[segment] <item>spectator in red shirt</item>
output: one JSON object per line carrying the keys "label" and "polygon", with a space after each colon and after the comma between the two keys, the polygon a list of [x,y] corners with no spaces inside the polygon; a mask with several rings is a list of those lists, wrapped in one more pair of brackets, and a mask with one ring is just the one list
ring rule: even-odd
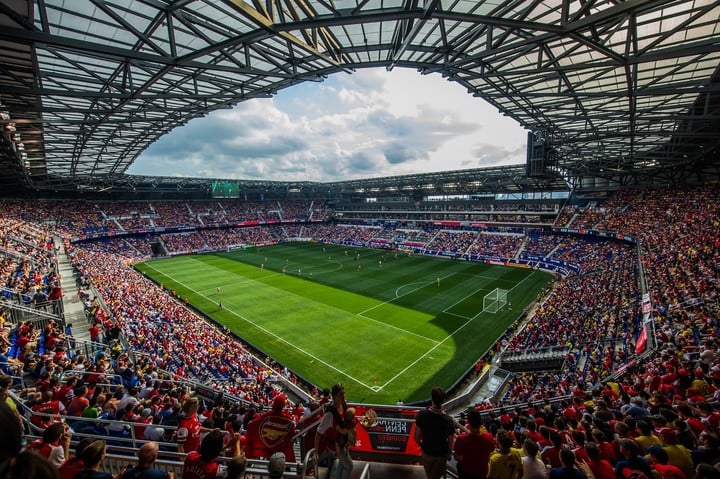
{"label": "spectator in red shirt", "polygon": [[587,464],[592,471],[595,479],[616,479],[615,472],[610,462],[601,457],[601,451],[597,444],[592,442],[587,444],[586,451],[589,458]]}
{"label": "spectator in red shirt", "polygon": [[458,462],[458,475],[459,479],[484,479],[487,475],[490,454],[494,451],[494,440],[491,434],[483,430],[480,412],[472,409],[468,414],[467,419],[470,432],[462,434],[457,438],[454,447],[454,454],[455,458]]}
{"label": "spectator in red shirt", "polygon": [[75,388],[74,393],[75,397],[71,400],[67,408],[67,414],[70,416],[74,416],[78,417],[82,416],[83,412],[90,404],[90,402],[86,396],[88,391],[86,386],[82,385]]}
{"label": "spectator in red shirt", "polygon": [[100,342],[100,329],[97,323],[93,323],[93,325],[89,328],[90,340],[93,342]]}
{"label": "spectator in red shirt", "polygon": [[552,429],[549,434],[549,438],[551,442],[551,445],[545,448],[541,453],[541,459],[552,468],[563,467],[560,459],[560,451],[563,445],[562,438],[558,432]]}
{"label": "spectator in red shirt", "polygon": [[177,433],[178,451],[182,453],[187,453],[193,451],[197,451],[200,446],[200,433],[209,431],[209,429],[201,426],[197,413],[199,406],[199,402],[197,398],[190,398],[184,404],[182,408],[183,416],[178,425]]}
{"label": "spectator in red shirt", "polygon": [[182,479],[212,479],[220,477],[225,477],[225,466],[216,461],[223,449],[223,439],[221,431],[217,429],[207,434],[203,439],[198,451],[190,451],[187,455],[184,461]]}

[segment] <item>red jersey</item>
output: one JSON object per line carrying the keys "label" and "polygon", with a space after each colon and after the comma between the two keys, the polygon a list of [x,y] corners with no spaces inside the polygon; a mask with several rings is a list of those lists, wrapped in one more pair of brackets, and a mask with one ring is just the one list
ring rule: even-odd
{"label": "red jersey", "polygon": [[185,417],[179,422],[177,432],[177,443],[183,445],[183,451],[186,453],[193,451],[197,451],[199,448],[201,440],[200,435],[201,425],[196,414],[192,414],[192,415]]}
{"label": "red jersey", "polygon": [[592,471],[595,479],[616,479],[614,468],[607,460],[601,459],[598,461],[592,461],[586,462]]}
{"label": "red jersey", "polygon": [[51,414],[55,416],[54,418],[49,416],[41,416],[37,414],[33,414],[31,417],[31,423],[40,428],[45,429],[54,422],[59,421],[59,418],[56,417],[65,412],[65,408],[61,405],[60,401],[51,400],[31,407],[34,412],[46,414]]}
{"label": "red jersey", "polygon": [[677,467],[673,465],[667,464],[656,463],[651,466],[653,468],[665,479],[685,479],[686,475]]}
{"label": "red jersey", "polygon": [[463,476],[469,477],[482,478],[487,477],[488,471],[489,459],[495,447],[493,436],[489,433],[484,433],[477,435],[466,433],[460,435],[457,439],[454,446],[455,456],[458,461],[458,470],[463,472]]}
{"label": "red jersey", "polygon": [[[203,461],[199,453],[192,451],[186,456],[183,467],[182,479],[213,479],[219,476],[220,463],[213,461],[207,463]],[[220,477],[224,477],[223,473]]]}
{"label": "red jersey", "polygon": [[245,451],[248,458],[257,458],[261,457],[270,458],[274,452],[283,452],[288,462],[295,462],[295,456],[292,442],[292,438],[295,426],[290,415],[286,412],[270,411],[254,418],[248,425],[245,437],[247,442]]}

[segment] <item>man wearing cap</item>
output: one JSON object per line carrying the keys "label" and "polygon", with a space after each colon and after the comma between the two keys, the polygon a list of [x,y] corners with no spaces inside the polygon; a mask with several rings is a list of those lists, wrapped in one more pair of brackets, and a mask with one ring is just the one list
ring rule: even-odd
{"label": "man wearing cap", "polygon": [[247,458],[267,458],[278,452],[282,452],[289,461],[294,462],[295,458],[292,440],[295,424],[289,412],[285,410],[287,399],[284,394],[278,394],[272,401],[271,410],[254,417],[247,426],[245,450]]}

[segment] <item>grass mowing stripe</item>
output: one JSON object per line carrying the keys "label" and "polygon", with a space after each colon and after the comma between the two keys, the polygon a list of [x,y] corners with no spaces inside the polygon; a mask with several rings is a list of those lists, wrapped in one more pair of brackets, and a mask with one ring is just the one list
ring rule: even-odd
{"label": "grass mowing stripe", "polygon": [[[255,323],[249,319],[241,315],[234,311],[229,311],[229,313],[263,331],[267,334],[295,349],[301,352],[314,360],[323,364],[327,367],[333,370],[357,383],[372,390],[371,386],[365,384],[361,381],[351,376],[345,372],[328,363],[308,352],[303,350],[292,344],[283,338]],[[175,280],[173,281],[182,285],[189,290],[194,292],[199,295],[203,296],[195,290],[179,281]],[[157,271],[153,266],[147,265],[148,267]],[[212,301],[209,297],[205,299]],[[159,270],[158,273],[162,274]]]}
{"label": "grass mowing stripe", "polygon": [[391,328],[403,333],[412,335],[421,339],[434,343],[438,343],[438,341],[421,335],[412,331],[409,331],[390,324],[384,323],[383,322],[370,317],[366,316],[362,313],[357,313],[357,316],[368,321],[374,322],[382,327]]}
{"label": "grass mowing stripe", "polygon": [[[311,358],[333,369],[339,373],[363,386],[376,390],[375,386],[371,387],[365,382],[354,376],[346,370],[332,365],[327,361],[299,346],[295,343],[290,342],[278,334],[262,326],[256,321],[252,320],[246,316],[238,313],[232,308],[226,306],[225,310],[251,324],[277,340],[281,341]],[[212,299],[179,280],[175,279],[175,282],[200,296],[203,296],[210,301],[216,304]],[[280,277],[283,275],[277,274],[266,274],[263,278],[274,276]],[[434,340],[421,336],[424,340],[436,343]],[[393,325],[378,323],[386,327],[393,327]],[[414,334],[411,331],[402,331],[407,334]],[[247,280],[247,282],[255,282],[258,280]],[[377,334],[377,325],[373,329]],[[207,288],[206,291],[214,291],[210,288]],[[230,290],[223,293],[227,296]],[[147,267],[157,270],[150,265]],[[416,342],[414,346],[419,347]],[[239,284],[243,284],[242,280]]]}
{"label": "grass mowing stripe", "polygon": [[[436,386],[448,387],[475,362],[521,313],[552,276],[548,273],[417,255],[409,256],[359,248],[311,243],[287,243],[259,249],[183,256],[152,261],[164,275],[158,278],[198,308],[289,368],[323,388],[347,377],[348,397],[355,401],[392,405],[399,399],[409,402],[425,399],[429,388]],[[513,290],[511,299],[516,312],[503,309],[496,314],[482,313],[481,301],[462,301],[483,288],[491,290],[498,286]],[[221,286],[224,311],[218,311],[215,293],[216,286]],[[286,265],[293,265],[293,273],[281,274]],[[429,287],[441,276],[441,287]],[[146,268],[149,276],[158,277],[158,273]],[[312,281],[305,273],[315,272]],[[356,314],[367,310],[363,318]]]}

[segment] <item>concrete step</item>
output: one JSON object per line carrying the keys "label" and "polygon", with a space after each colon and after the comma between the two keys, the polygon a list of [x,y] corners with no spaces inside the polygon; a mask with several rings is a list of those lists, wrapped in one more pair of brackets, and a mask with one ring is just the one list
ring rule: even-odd
{"label": "concrete step", "polygon": [[60,282],[63,293],[63,303],[65,322],[72,324],[72,329],[73,335],[76,339],[89,341],[90,337],[88,330],[90,324],[84,312],[84,304],[77,294],[78,290],[77,283],[77,275],[73,269],[61,239],[56,237],[55,244],[59,246],[57,253],[57,259],[60,278]]}

